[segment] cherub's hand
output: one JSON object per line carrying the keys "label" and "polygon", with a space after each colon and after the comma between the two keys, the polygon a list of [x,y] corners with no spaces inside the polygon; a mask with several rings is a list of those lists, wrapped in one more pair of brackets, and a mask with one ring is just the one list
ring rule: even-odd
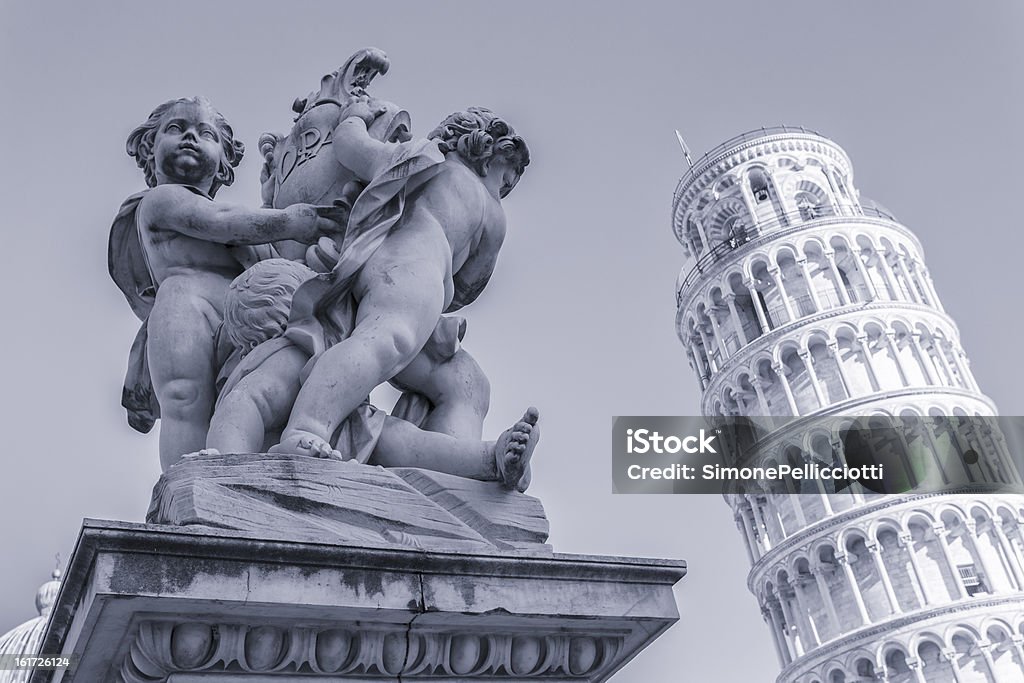
{"label": "cherub's hand", "polygon": [[316,244],[312,245],[307,249],[305,258],[308,267],[319,273],[328,273],[332,271],[337,264],[340,257],[340,251],[336,242],[329,237],[324,237],[320,238]]}
{"label": "cherub's hand", "polygon": [[331,205],[313,207],[317,215],[317,223],[316,227],[318,232],[325,235],[332,235],[345,232],[351,210],[351,204],[345,201],[338,200]]}
{"label": "cherub's hand", "polygon": [[367,96],[364,95],[353,98],[342,110],[340,114],[341,121],[351,117],[357,117],[364,121],[367,127],[373,123],[375,119],[387,111],[387,107],[383,104],[375,103]]}

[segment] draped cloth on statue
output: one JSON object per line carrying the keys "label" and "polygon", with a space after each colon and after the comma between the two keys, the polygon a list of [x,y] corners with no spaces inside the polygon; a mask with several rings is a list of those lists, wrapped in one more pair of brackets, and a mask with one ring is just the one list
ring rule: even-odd
{"label": "draped cloth on statue", "polygon": [[[112,224],[108,244],[108,270],[115,283],[124,295],[136,316],[143,322],[130,349],[128,368],[122,392],[122,404],[127,412],[127,419],[132,428],[144,433],[149,432],[159,417],[159,406],[153,389],[146,356],[147,321],[155,300],[156,286],[141,240],[137,220],[137,209],[148,189],[129,197],[123,202]],[[189,188],[198,193],[204,194],[194,188]]]}
{"label": "draped cloth on statue", "polygon": [[[352,293],[352,287],[361,269],[402,217],[407,193],[415,190],[435,174],[444,158],[435,141],[416,140],[410,142],[393,144],[393,154],[382,161],[381,167],[353,205],[338,261],[331,273],[323,274],[300,285],[294,294],[289,322],[282,336],[264,342],[247,354],[234,369],[221,390],[221,398],[229,394],[244,378],[273,356],[295,345],[310,358],[300,375],[303,380],[308,376],[319,357],[325,350],[348,337],[354,327],[357,302]],[[330,441],[348,459],[366,462],[372,453],[384,425],[386,414],[365,401],[343,421]]]}
{"label": "draped cloth on statue", "polygon": [[303,372],[303,378],[307,377],[317,359],[326,349],[347,337],[353,328],[356,304],[352,294],[352,287],[361,269],[386,238],[393,227],[401,220],[405,207],[406,196],[435,175],[444,159],[436,141],[420,140],[393,144],[393,154],[381,162],[381,167],[354,203],[340,250],[341,254],[331,273],[319,276],[301,285],[295,293],[288,325],[284,335],[310,354],[311,359]]}

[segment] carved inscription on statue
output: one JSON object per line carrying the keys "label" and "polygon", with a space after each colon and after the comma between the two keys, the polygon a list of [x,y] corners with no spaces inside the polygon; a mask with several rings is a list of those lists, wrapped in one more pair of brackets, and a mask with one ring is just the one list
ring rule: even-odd
{"label": "carved inscription on statue", "polygon": [[298,143],[293,147],[288,139],[282,144],[286,147],[281,155],[281,163],[278,176],[282,185],[287,180],[296,167],[301,165],[316,157],[324,146],[333,143],[332,131],[328,130],[324,133],[314,127],[305,130],[298,135]]}

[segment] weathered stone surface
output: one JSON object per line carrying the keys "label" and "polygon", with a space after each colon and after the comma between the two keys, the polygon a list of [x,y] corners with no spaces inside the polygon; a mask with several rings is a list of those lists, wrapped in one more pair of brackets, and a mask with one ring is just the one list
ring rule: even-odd
{"label": "weathered stone surface", "polygon": [[544,551],[548,525],[539,500],[492,483],[406,468],[392,470],[350,462],[287,454],[236,454],[191,456],[170,468],[157,482],[146,521],[157,524],[194,525],[251,532],[265,539],[283,539],[333,543],[390,544],[421,548],[440,548],[479,551],[520,547]]}
{"label": "weathered stone surface", "polygon": [[413,487],[488,539],[504,541],[513,544],[530,544],[545,543],[549,533],[549,524],[539,499],[519,494],[513,494],[496,482],[482,482],[428,470],[409,468],[394,468],[394,472]]}
{"label": "weathered stone surface", "polygon": [[42,652],[78,655],[78,665],[63,672],[37,671],[31,683],[297,683],[310,680],[381,681],[553,680],[604,681],[679,618],[671,588],[686,572],[683,562],[583,556],[426,551],[256,539],[245,533],[86,520],[43,642]]}

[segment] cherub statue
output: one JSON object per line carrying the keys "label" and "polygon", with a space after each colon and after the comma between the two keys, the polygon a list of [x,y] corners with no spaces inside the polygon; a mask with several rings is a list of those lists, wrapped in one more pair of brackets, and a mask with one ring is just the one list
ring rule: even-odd
{"label": "cherub statue", "polygon": [[331,450],[330,439],[343,420],[359,406],[374,387],[398,375],[421,352],[445,310],[453,310],[474,300],[488,281],[505,234],[506,220],[500,201],[514,188],[530,159],[526,145],[503,120],[489,110],[474,108],[449,116],[424,140],[396,143],[376,141],[367,131],[385,110],[365,97],[352,98],[332,136],[337,159],[367,185],[353,205],[340,257],[329,280],[315,279],[299,287],[286,335],[314,356],[303,372],[305,377],[277,451],[316,455]]}
{"label": "cherub statue", "polygon": [[[266,444],[275,442],[280,429],[285,425],[300,390],[299,374],[308,358],[283,336],[295,290],[318,275],[300,262],[274,258],[253,265],[231,283],[225,303],[223,332],[243,357],[255,352],[263,357],[256,373],[234,372],[222,390],[212,421],[205,453],[262,453]],[[499,480],[504,486],[524,491],[530,482],[530,458],[539,439],[538,412],[530,407],[522,418],[493,441],[481,441],[479,437],[462,438],[422,429],[402,419],[387,415],[364,402],[342,420],[332,436],[332,443],[316,449],[314,455],[399,467],[418,467],[486,481]]]}
{"label": "cherub statue", "polygon": [[217,338],[228,284],[243,270],[231,247],[291,239],[313,242],[323,235],[343,230],[347,209],[297,204],[284,209],[252,209],[212,201],[219,188],[233,182],[233,171],[245,151],[226,120],[204,97],[171,100],[158,106],[127,138],[127,151],[144,171],[148,189],[125,200],[110,231],[109,272],[143,323],[132,350],[123,400],[133,427],[148,432],[157,417],[161,417],[160,456],[164,470],[185,454],[204,447],[215,400],[215,379],[228,347]]}

